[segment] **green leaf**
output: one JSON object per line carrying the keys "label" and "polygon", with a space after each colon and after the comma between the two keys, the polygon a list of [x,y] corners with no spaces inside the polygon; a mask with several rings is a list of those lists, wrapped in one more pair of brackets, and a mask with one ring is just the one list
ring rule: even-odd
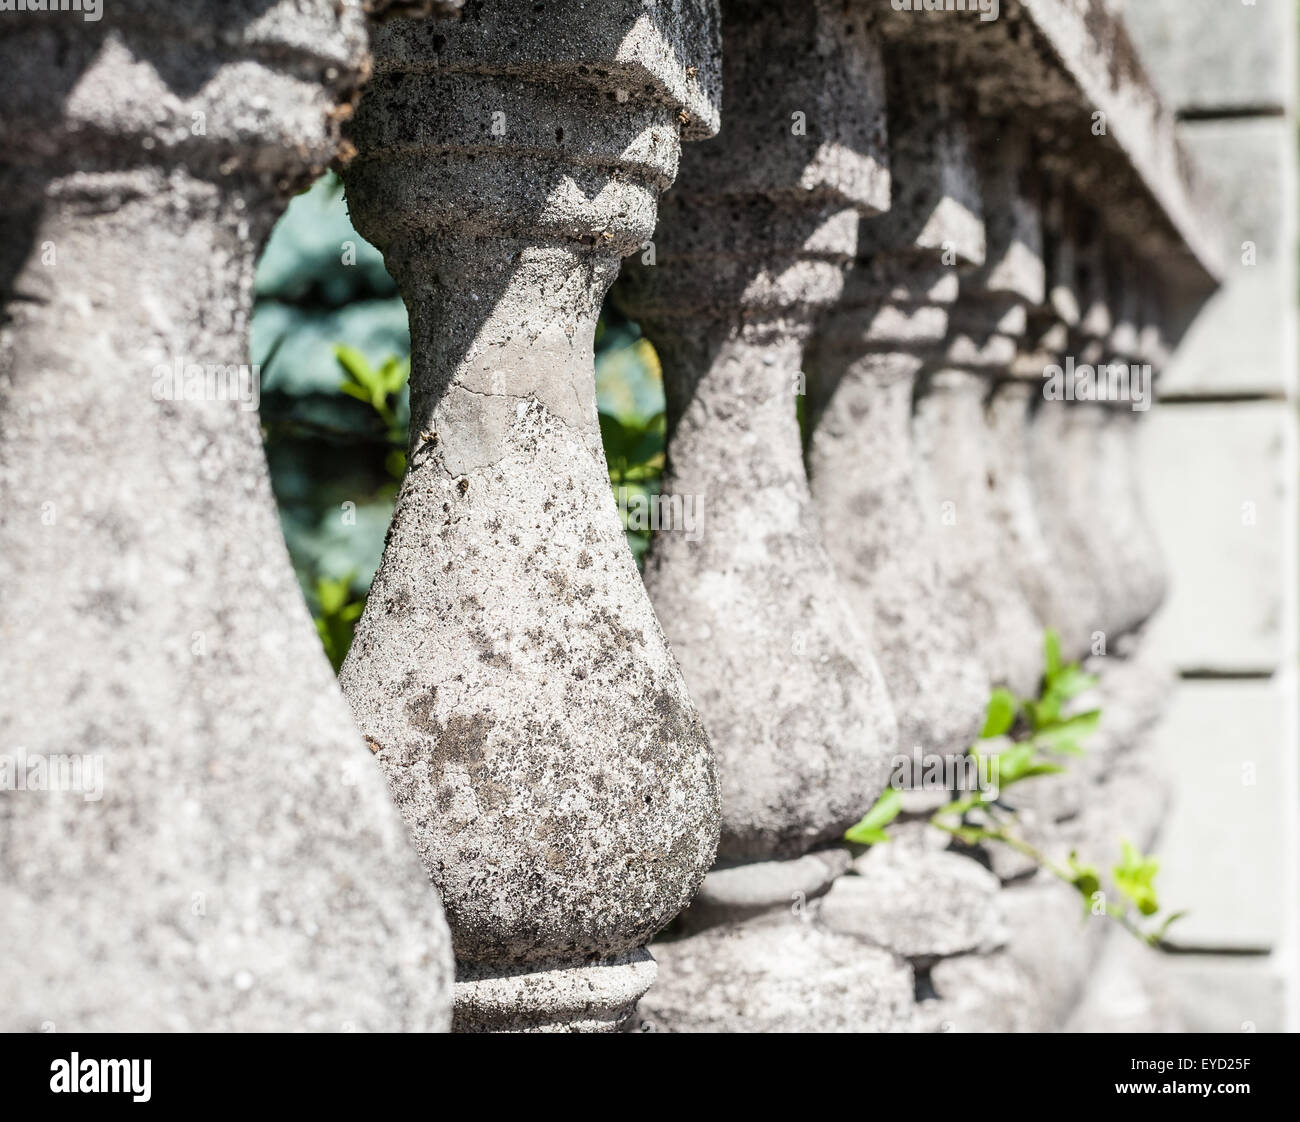
{"label": "green leaf", "polygon": [[1061,669],[1052,682],[1052,692],[1063,701],[1067,701],[1096,685],[1098,680],[1095,676],[1084,673],[1077,664],[1071,663]]}
{"label": "green leaf", "polygon": [[1023,707],[1032,728],[1036,731],[1051,726],[1059,720],[1062,700],[1048,689],[1039,701],[1026,701]]}
{"label": "green leaf", "polygon": [[1047,628],[1044,634],[1044,646],[1045,678],[1049,684],[1054,680],[1061,669],[1061,660],[1059,634],[1053,629]]}
{"label": "green leaf", "polygon": [[997,688],[991,693],[986,712],[986,721],[979,739],[986,739],[1001,736],[1008,732],[1014,723],[1019,707],[1017,700],[1011,692],[1004,688]]}
{"label": "green leaf", "polygon": [[348,579],[334,580],[322,577],[317,580],[317,597],[322,615],[329,616],[336,614],[342,607],[347,598],[349,583]]}
{"label": "green leaf", "polygon": [[976,792],[959,799],[954,800],[935,811],[931,818],[946,817],[960,817],[971,810],[981,808],[986,805],[986,798],[982,793]]}
{"label": "green leaf", "polygon": [[355,382],[344,382],[339,385],[340,391],[359,400],[368,405],[372,403],[371,394],[365,387]]}
{"label": "green leaf", "polygon": [[1091,905],[1093,895],[1101,890],[1101,883],[1100,872],[1095,865],[1080,863],[1075,852],[1071,852],[1068,861],[1069,870],[1072,876],[1071,883],[1083,898],[1085,910]]}
{"label": "green leaf", "polygon": [[1035,754],[1031,744],[1021,743],[989,756],[991,768],[999,788],[1009,786],[1024,776],[1025,772],[1032,766]]}
{"label": "green leaf", "polygon": [[1062,754],[1079,755],[1085,754],[1081,742],[1096,732],[1100,722],[1101,711],[1097,708],[1054,723],[1034,733],[1033,742],[1041,749]]}
{"label": "green leaf", "polygon": [[891,787],[882,792],[876,802],[858,822],[847,830],[844,836],[846,841],[869,845],[889,840],[883,828],[897,817],[902,808],[901,792]]}
{"label": "green leaf", "polygon": [[364,387],[369,395],[381,388],[379,376],[371,367],[364,354],[356,348],[347,344],[337,344],[334,349],[336,359],[355,384]]}
{"label": "green leaf", "polygon": [[323,647],[336,672],[341,666],[351,644],[356,622],[362,613],[365,603],[365,597],[353,599],[351,595],[352,574],[339,579],[318,578],[316,582],[316,599],[319,610],[314,622]]}
{"label": "green leaf", "polygon": [[378,382],[382,389],[388,394],[397,394],[408,381],[410,370],[410,359],[391,356],[380,367]]}
{"label": "green leaf", "polygon": [[1138,909],[1141,914],[1148,916],[1155,914],[1159,909],[1154,883],[1159,864],[1156,859],[1142,855],[1130,842],[1125,839],[1122,843],[1122,860],[1111,869],[1117,890]]}

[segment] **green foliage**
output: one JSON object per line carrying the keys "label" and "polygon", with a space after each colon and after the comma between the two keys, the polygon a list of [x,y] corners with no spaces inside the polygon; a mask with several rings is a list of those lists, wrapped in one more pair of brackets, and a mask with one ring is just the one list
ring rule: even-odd
{"label": "green foliage", "polygon": [[1007,689],[999,687],[993,690],[988,704],[986,722],[980,736],[982,740],[1001,736],[1009,733],[1016,720],[1019,704],[1014,695]]}
{"label": "green foliage", "polygon": [[1096,685],[1096,678],[1086,674],[1076,663],[1062,664],[1058,636],[1054,630],[1047,629],[1044,640],[1044,674],[1040,698],[1022,702],[1023,711],[1035,738],[1050,738],[1055,746],[1053,750],[1078,754],[1079,742],[1096,729],[1100,711],[1093,711],[1066,719],[1061,716],[1064,705],[1077,695]]}
{"label": "green foliage", "polygon": [[315,625],[326,653],[335,671],[339,670],[351,644],[356,623],[365,607],[365,595],[357,596],[352,593],[352,576],[334,580],[322,577],[317,580],[315,590]]}
{"label": "green foliage", "polygon": [[666,431],[661,371],[656,353],[637,328],[608,307],[599,321],[596,339],[596,373],[600,428],[612,486],[621,498],[619,510],[628,544],[640,566],[650,541],[651,529],[630,525],[629,516],[633,510],[645,510],[658,493],[663,472]]}
{"label": "green foliage", "polygon": [[380,370],[387,355],[402,361],[410,349],[406,310],[378,250],[361,238],[350,222],[338,178],[330,174],[292,201],[274,230],[258,264],[251,338],[252,360],[263,368],[263,390],[260,413],[267,457],[285,539],[305,598],[315,610],[318,580],[351,577],[353,590],[364,592],[378,564],[402,466],[402,450],[391,442],[392,430],[407,428],[406,389],[384,401],[390,416],[386,420],[370,404],[340,390],[340,365],[335,348],[342,341]]}
{"label": "green foliage", "polygon": [[1099,727],[1100,709],[1063,716],[1067,704],[1077,696],[1096,685],[1096,678],[1084,673],[1076,663],[1065,664],[1061,662],[1059,639],[1055,631],[1048,629],[1044,638],[1044,671],[1039,698],[1018,700],[1006,688],[995,689],[990,699],[988,717],[981,739],[1005,735],[1011,732],[1018,721],[1028,738],[1040,749],[1055,754],[1082,755],[1082,744]]}
{"label": "green foliage", "polygon": [[1121,840],[1122,860],[1112,868],[1113,880],[1118,891],[1145,916],[1151,916],[1159,910],[1154,884],[1154,878],[1158,870],[1158,860],[1143,856],[1128,840]]}
{"label": "green foliage", "polygon": [[1101,890],[1101,880],[1100,873],[1096,866],[1079,862],[1076,854],[1072,852],[1069,857],[1068,866],[1071,877],[1070,882],[1085,901],[1091,901],[1095,894]]}
{"label": "green foliage", "polygon": [[632,483],[644,484],[658,479],[664,469],[665,415],[662,411],[643,422],[635,419],[625,421],[607,413],[599,413],[600,430],[608,464],[611,482],[615,487]]}
{"label": "green foliage", "polygon": [[[1065,771],[1061,757],[1082,755],[1085,741],[1100,727],[1100,709],[1066,715],[1068,703],[1097,683],[1075,663],[1062,663],[1058,635],[1049,629],[1044,638],[1044,671],[1039,698],[1018,700],[1008,689],[996,688],[990,696],[980,742],[1004,742],[991,751],[982,751],[979,742],[968,750],[986,781],[986,788],[953,798],[930,816],[929,823],[970,848],[990,843],[1005,845],[1030,858],[1046,871],[1074,888],[1083,900],[1085,911],[1110,916],[1136,937],[1155,947],[1162,941],[1170,925],[1186,913],[1168,914],[1156,927],[1145,930],[1134,913],[1143,918],[1155,917],[1160,910],[1154,882],[1159,863],[1123,840],[1120,861],[1110,872],[1120,903],[1107,900],[1099,868],[1082,862],[1072,852],[1064,867],[1014,833],[1014,814],[1003,801],[1007,789],[1024,780]],[[846,842],[863,846],[890,841],[886,827],[901,811],[901,793],[890,787],[864,817],[844,834]],[[1020,738],[1005,744],[1005,738],[1017,734]]]}
{"label": "green foliage", "polygon": [[342,392],[370,406],[385,426],[388,442],[391,446],[385,457],[385,466],[391,476],[400,479],[405,469],[406,424],[399,421],[395,406],[396,397],[408,383],[410,369],[410,357],[389,356],[377,368],[371,365],[363,353],[345,343],[335,346],[335,356],[346,376],[339,388]]}
{"label": "green foliage", "polygon": [[852,843],[866,845],[889,841],[889,837],[883,828],[897,817],[902,808],[901,792],[891,787],[883,792],[870,810],[853,826],[845,833],[845,839]]}
{"label": "green foliage", "polygon": [[346,344],[338,344],[335,348],[335,356],[346,377],[339,387],[342,392],[370,405],[389,428],[389,440],[404,444],[406,432],[398,427],[393,399],[408,382],[411,359],[389,356],[376,369],[359,350]]}

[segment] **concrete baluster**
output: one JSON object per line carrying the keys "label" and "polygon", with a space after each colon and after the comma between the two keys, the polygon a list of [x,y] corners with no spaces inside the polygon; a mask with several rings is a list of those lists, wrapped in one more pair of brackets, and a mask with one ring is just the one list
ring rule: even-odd
{"label": "concrete baluster", "polygon": [[1006,537],[991,490],[991,443],[983,409],[995,383],[1009,373],[1027,327],[1027,306],[1041,303],[1045,292],[1039,226],[1034,201],[1022,195],[1019,179],[1027,159],[1027,139],[1008,125],[984,127],[976,155],[986,234],[985,262],[961,276],[959,298],[952,312],[945,352],[924,377],[915,400],[914,432],[926,489],[939,502],[927,512],[941,548],[940,563],[994,682],[1025,696],[1035,693],[1042,665],[1039,623],[1016,575],[1016,566],[1029,559],[1014,557],[1013,543]]}
{"label": "concrete baluster", "polygon": [[857,617],[862,620],[895,706],[901,751],[910,752],[962,752],[980,731],[990,685],[966,621],[938,566],[938,547],[919,488],[911,425],[914,382],[923,364],[945,338],[949,307],[957,296],[957,267],[980,264],[985,253],[976,175],[950,68],[941,54],[895,44],[886,57],[889,155],[893,187],[889,214],[863,223],[855,266],[843,296],[819,332],[809,363],[810,379],[808,464],[812,490],[827,546]]}
{"label": "concrete baluster", "polygon": [[803,352],[817,314],[838,299],[856,248],[859,213],[876,214],[888,204],[882,65],[861,16],[824,1],[723,2],[724,86],[722,135],[685,153],[679,181],[663,202],[653,264],[633,265],[615,292],[655,345],[663,361],[669,420],[665,497],[705,512],[698,540],[678,526],[664,527],[652,543],[645,580],[702,713],[717,754],[724,815],[718,862],[681,924],[686,937],[655,944],[661,979],[642,1007],[645,1020],[670,1031],[891,1024],[909,976],[891,957],[809,923],[819,898],[848,863],[847,852],[831,844],[870,806],[887,781],[895,733],[888,699],[867,643],[843,597],[819,531],[804,468],[795,402],[803,389]]}
{"label": "concrete baluster", "polygon": [[0,194],[11,217],[0,281],[6,305],[0,340],[0,639],[0,753],[22,773],[0,785],[0,1028],[54,1031],[446,1031],[450,1018],[452,956],[443,915],[372,758],[354,727],[307,613],[280,531],[258,426],[259,372],[246,364],[255,256],[292,190],[323,171],[364,65],[364,25],[359,5],[281,0],[222,4],[116,0],[92,23],[75,13],[9,12],[0,17],[0,64],[7,75]]}
{"label": "concrete baluster", "polygon": [[452,23],[391,19],[373,33],[374,72],[348,134],[358,150],[344,177],[357,228],[381,249],[411,313],[412,416],[407,465],[381,565],[340,680],[446,905],[457,961],[456,1030],[615,1030],[654,978],[654,965],[643,946],[687,903],[713,859],[718,827],[715,770],[705,733],[636,571],[611,494],[594,403],[593,336],[602,301],[623,257],[645,244],[654,229],[658,197],[676,175],[681,142],[716,132],[719,49],[713,4],[528,5],[488,0]]}

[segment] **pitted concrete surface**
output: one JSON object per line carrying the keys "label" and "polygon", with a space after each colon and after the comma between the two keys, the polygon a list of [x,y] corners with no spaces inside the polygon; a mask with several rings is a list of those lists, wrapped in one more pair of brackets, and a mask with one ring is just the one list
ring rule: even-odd
{"label": "pitted concrete surface", "polygon": [[[0,971],[0,1021],[7,1030],[100,1031],[446,1031],[453,971],[447,926],[374,763],[355,730],[307,614],[279,530],[255,413],[230,400],[175,400],[159,394],[155,366],[246,363],[254,252],[284,203],[275,190],[326,163],[336,142],[326,117],[360,72],[360,13],[328,3],[138,3],[105,4],[102,24],[24,14],[0,47],[17,96],[40,95],[0,127],[29,170],[6,169],[5,323],[0,338],[0,583],[0,664],[7,691],[0,740],[32,755],[83,754],[102,763],[102,799],[62,790],[0,793],[0,931],[7,949]],[[195,113],[204,115],[206,135],[190,132]]]}
{"label": "pitted concrete surface", "polygon": [[378,574],[340,680],[446,906],[458,965],[457,1029],[615,1030],[653,974],[626,958],[682,910],[714,857],[718,830],[716,782],[708,740],[636,571],[611,494],[595,409],[592,344],[600,303],[624,255],[651,237],[658,193],[673,180],[681,135],[707,135],[716,116],[716,17],[707,3],[646,7],[626,3],[517,13],[503,2],[477,5],[458,22],[389,21],[374,38],[375,73],[348,131],[358,151],[344,175],[358,229],[381,249],[411,311],[412,417],[407,468]]}

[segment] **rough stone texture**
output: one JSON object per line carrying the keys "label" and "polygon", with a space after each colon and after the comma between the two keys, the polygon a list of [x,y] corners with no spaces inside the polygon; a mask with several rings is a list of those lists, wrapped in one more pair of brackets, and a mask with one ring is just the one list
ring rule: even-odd
{"label": "rough stone texture", "polygon": [[1288,0],[1252,0],[1251,4],[1207,0],[1135,0],[1124,5],[1123,16],[1142,58],[1170,106],[1204,112],[1278,109],[1293,104],[1294,56],[1293,31],[1294,5]]}
{"label": "rough stone texture", "polygon": [[[723,818],[719,855],[731,859],[791,857],[838,836],[868,808],[886,781],[895,738],[892,711],[866,641],[850,617],[819,532],[805,474],[795,405],[805,343],[816,311],[838,297],[856,245],[858,207],[873,214],[887,204],[888,177],[878,145],[883,96],[880,59],[861,17],[794,0],[782,7],[739,0],[722,4],[725,51],[723,135],[684,152],[680,180],[664,201],[652,264],[631,259],[618,298],[654,343],[664,367],[669,433],[663,493],[703,511],[700,533],[664,526],[653,541],[644,580],[707,727],[718,762]],[[791,113],[807,113],[808,136],[792,131]]]}
{"label": "rough stone texture", "polygon": [[854,864],[855,875],[840,877],[821,903],[820,921],[833,930],[858,937],[912,961],[996,948],[1007,938],[999,908],[999,880],[969,857],[947,852],[910,852],[890,844],[875,845]]}
{"label": "rough stone texture", "polygon": [[[805,345],[817,312],[839,297],[856,249],[860,213],[876,214],[889,203],[883,139],[883,67],[862,15],[828,3],[723,3],[725,129],[719,139],[686,152],[679,182],[664,204],[653,260],[632,261],[618,297],[654,343],[664,365],[669,445],[663,491],[705,511],[700,540],[669,526],[656,534],[646,566],[646,584],[698,702],[718,757],[723,813],[719,868],[710,874],[680,929],[698,933],[667,950],[657,1008],[670,1008],[703,981],[716,988],[693,995],[715,1024],[746,1027],[751,1014],[770,1027],[791,1013],[783,974],[764,979],[756,973],[770,953],[766,924],[776,915],[804,971],[800,1024],[835,1024],[863,1008],[839,990],[847,950],[834,939],[806,939],[790,914],[824,891],[848,860],[844,850],[806,851],[837,838],[870,806],[888,779],[896,726],[880,673],[841,592],[821,536],[805,473],[796,408]],[[725,980],[732,944],[717,949],[719,926],[755,954],[739,976]],[[716,967],[705,966],[714,949],[723,956]]]}
{"label": "rough stone texture", "polygon": [[204,4],[136,2],[105,4],[103,21],[6,14],[0,59],[13,87],[0,132],[9,162],[0,172],[7,214],[2,280],[7,312],[0,340],[0,569],[0,671],[7,688],[0,729],[5,754],[84,754],[103,765],[102,800],[64,791],[0,792],[0,932],[7,950],[0,972],[0,1027],[65,1031],[445,1030],[448,1020],[452,963],[445,922],[373,762],[354,729],[308,618],[278,527],[255,413],[230,400],[165,400],[154,396],[156,364],[246,362],[254,253],[283,203],[276,190],[326,162],[335,144],[326,117],[359,73],[362,36],[359,9],[321,2]]}
{"label": "rough stone texture", "polygon": [[863,622],[893,702],[902,749],[936,752],[963,751],[979,731],[989,686],[968,628],[939,569],[938,550],[918,486],[911,420],[914,381],[925,359],[945,337],[948,307],[957,296],[956,264],[973,265],[983,260],[984,249],[976,180],[964,121],[950,110],[944,57],[898,49],[890,53],[888,72],[889,156],[894,188],[888,215],[862,224],[858,262],[835,313],[823,327],[809,361],[811,434],[808,456],[810,484],[829,550],[855,616]]}
{"label": "rough stone texture", "polygon": [[1005,890],[1002,901],[1009,933],[1006,954],[1031,994],[1032,1021],[1035,1032],[1058,1028],[1076,1004],[1111,920],[1086,915],[1076,890],[1042,874],[1030,881]]}
{"label": "rough stone texture", "polygon": [[1277,845],[1284,832],[1286,773],[1284,753],[1288,750],[1285,689],[1278,681],[1228,681],[1181,682],[1164,719],[1153,734],[1153,748],[1170,775],[1196,775],[1196,783],[1179,782],[1161,843],[1161,892],[1172,904],[1191,907],[1191,914],[1170,930],[1170,942],[1182,948],[1266,950],[1277,945],[1284,932],[1285,855]]}
{"label": "rough stone texture", "polygon": [[[1206,403],[1163,404],[1150,418],[1141,451],[1140,473],[1147,484],[1152,521],[1164,555],[1176,559],[1166,604],[1150,625],[1151,653],[1185,671],[1250,672],[1271,673],[1284,655],[1284,616],[1283,579],[1288,519],[1293,515],[1284,472],[1294,419],[1290,406],[1281,402]],[[1179,464],[1178,472],[1169,472],[1169,464]]]}
{"label": "rough stone texture", "polygon": [[[890,827],[893,842],[872,847],[855,861],[855,875],[840,878],[816,907],[819,923],[883,946],[911,960],[917,971],[917,1025],[922,1031],[959,1032],[1057,1031],[1068,1021],[1075,1031],[1095,1031],[1112,1023],[1146,1031],[1170,1030],[1176,1013],[1155,973],[1164,957],[1148,960],[1141,994],[1115,999],[1115,969],[1095,960],[1108,934],[1133,942],[1106,920],[1085,917],[1078,894],[1008,847],[991,843],[970,851],[920,819],[908,818]],[[1071,851],[1106,868],[1117,858],[1121,837],[1148,849],[1166,806],[1165,786],[1144,741],[1169,681],[1140,651],[1093,660],[1088,668],[1101,678],[1096,690],[1075,700],[1080,708],[1103,705],[1103,728],[1088,742],[1088,754],[1061,777],[1035,779],[1005,793],[1004,802],[1016,812],[1016,834],[1063,864]],[[1143,962],[1125,954],[1126,977]]]}
{"label": "rough stone texture", "polygon": [[[1004,917],[1006,948],[990,954],[962,954],[935,962],[919,989],[933,994],[918,1005],[918,1017],[927,1031],[993,1032],[1054,1031],[1061,1028],[1093,984],[1095,960],[1107,936],[1131,939],[1106,919],[1085,915],[1078,892],[1042,871],[1002,889],[997,902]],[[1118,854],[1118,837],[1127,836],[1140,846],[1148,846],[1162,809],[1160,801],[1144,797],[1144,788],[1152,782],[1152,773],[1132,767],[1116,774],[1113,787],[1096,789],[1084,811],[1063,828],[1055,827],[1036,835],[1021,827],[1019,832],[1060,860],[1075,848],[1083,859],[1108,866]],[[991,857],[1005,848],[989,847]]]}
{"label": "rough stone texture", "polygon": [[[1060,435],[1072,455],[1058,463],[1056,470],[1066,473],[1064,514],[1071,520],[1075,541],[1082,546],[1097,594],[1091,621],[1092,641],[1101,633],[1111,642],[1141,621],[1158,601],[1162,582],[1151,573],[1141,537],[1133,534],[1120,511],[1137,508],[1128,501],[1129,485],[1125,465],[1127,447],[1115,418],[1121,404],[1081,400],[1045,403],[1045,407],[1057,406]],[[1074,290],[1079,300],[1079,317],[1069,333],[1069,358],[1096,371],[1113,359],[1121,292],[1113,283],[1099,214],[1077,208],[1073,215]],[[1145,590],[1149,583],[1158,590],[1153,594]],[[1104,432],[1115,438],[1106,443]]]}
{"label": "rough stone texture", "polygon": [[[359,152],[344,175],[358,229],[379,247],[409,306],[413,349],[409,459],[383,558],[340,679],[445,903],[458,962],[457,1028],[615,1028],[650,977],[642,967],[613,969],[683,908],[713,858],[718,826],[715,775],[706,735],[638,577],[610,493],[594,400],[592,339],[602,298],[625,255],[651,237],[658,195],[676,173],[681,133],[700,135],[716,120],[717,26],[711,4],[567,6],[521,11],[503,1],[479,4],[459,22],[389,21],[372,37],[376,68],[349,132]],[[620,1010],[590,1015],[588,994],[622,986]]]}
{"label": "rough stone texture", "polygon": [[832,932],[819,925],[810,911],[796,917],[787,911],[738,924],[715,927],[683,940],[658,942],[651,948],[660,965],[659,981],[641,1003],[640,1016],[642,1030],[666,1032],[905,1032],[914,1029],[913,977],[909,968],[887,953],[852,937]]}
{"label": "rough stone texture", "polygon": [[923,1031],[962,1033],[1001,1033],[1037,1031],[1035,995],[1006,952],[1000,951],[984,955],[963,955],[939,961],[926,976],[933,995],[917,1004],[917,1018]]}
{"label": "rough stone texture", "polygon": [[678,920],[682,931],[687,932],[778,909],[802,907],[812,900],[824,895],[837,878],[851,866],[852,856],[844,846],[833,846],[808,853],[794,859],[719,864],[709,874],[687,910]]}
{"label": "rough stone texture", "polygon": [[495,967],[462,969],[455,984],[455,1012],[453,1032],[516,1031],[563,1033],[620,1031],[628,1025],[630,1009],[656,979],[656,964],[647,949],[642,948],[597,963],[535,970],[524,968],[506,973]]}

